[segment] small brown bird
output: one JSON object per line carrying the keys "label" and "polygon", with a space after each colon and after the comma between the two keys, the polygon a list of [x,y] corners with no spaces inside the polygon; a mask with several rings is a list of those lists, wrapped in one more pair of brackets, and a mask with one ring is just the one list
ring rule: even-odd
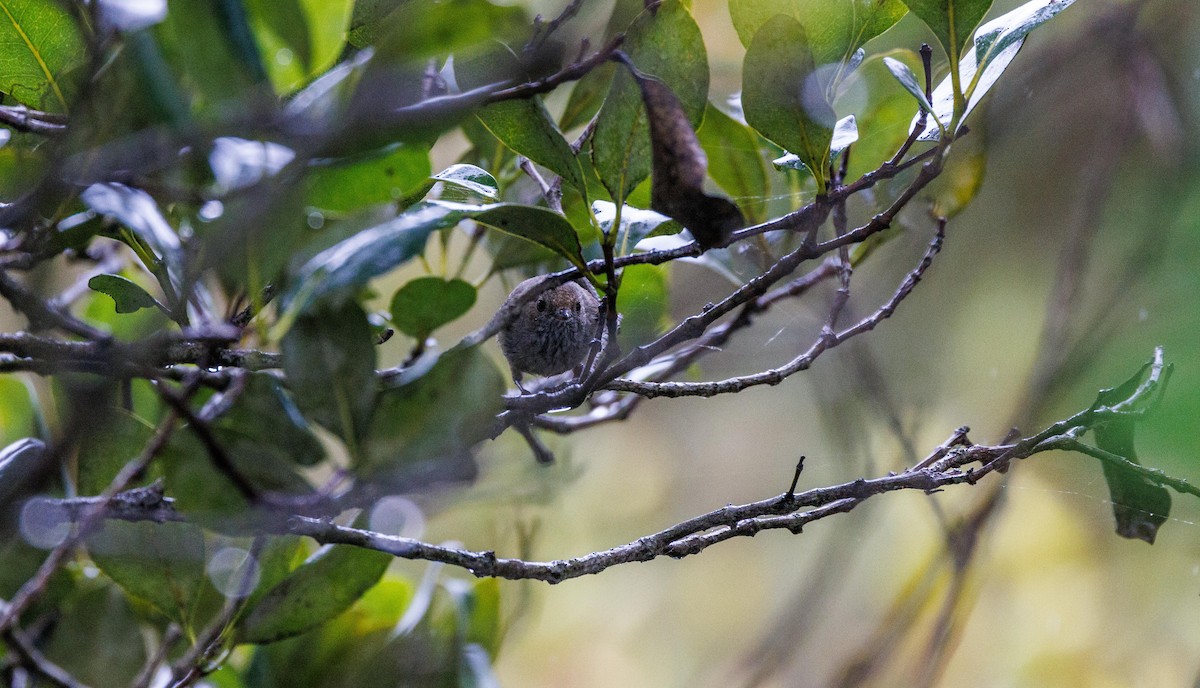
{"label": "small brown bird", "polygon": [[541,287],[542,277],[533,277],[519,284],[507,298],[496,316],[504,323],[499,332],[499,343],[512,371],[513,380],[522,392],[526,391],[521,383],[523,373],[549,376],[564,372],[583,362],[590,348],[597,331],[599,300],[591,290],[576,282],[568,282],[532,295],[533,290]]}

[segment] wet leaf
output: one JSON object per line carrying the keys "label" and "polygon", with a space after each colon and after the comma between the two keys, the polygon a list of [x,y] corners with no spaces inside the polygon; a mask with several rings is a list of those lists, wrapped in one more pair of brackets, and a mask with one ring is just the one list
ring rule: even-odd
{"label": "wet leaf", "polygon": [[465,164],[457,164],[449,167],[435,175],[431,178],[440,182],[467,190],[486,199],[495,200],[499,198],[499,185],[495,178],[487,171],[473,165]]}
{"label": "wet leaf", "polygon": [[270,643],[303,633],[332,619],[348,609],[382,577],[392,559],[389,554],[348,545],[325,546],[271,589],[238,621],[238,642],[257,643]]}
{"label": "wet leaf", "polygon": [[[891,159],[910,133],[913,114],[913,98],[896,80],[879,58],[866,61],[855,74],[855,79],[861,79],[863,89],[866,93],[866,102],[856,109],[856,120],[859,131],[859,139],[855,142],[848,169],[847,180],[852,180],[875,169],[885,161]],[[913,67],[920,64],[919,56],[913,51],[890,51],[890,55]]]}
{"label": "wet leaf", "polygon": [[513,151],[545,167],[562,177],[563,181],[582,192],[587,190],[578,161],[539,98],[530,98],[498,102],[488,106],[476,114],[488,130]]}
{"label": "wet leaf", "polygon": [[456,319],[467,312],[476,301],[476,290],[472,285],[460,279],[446,280],[440,277],[429,276],[416,279],[404,285],[394,294],[390,306],[392,321],[401,332],[422,340],[439,327]]}
{"label": "wet leaf", "polygon": [[[835,157],[859,139],[857,120],[853,114],[838,120],[834,128],[830,143],[830,151],[831,157]],[[776,169],[785,169],[808,170],[808,168],[797,155],[790,153],[772,161]]]}
{"label": "wet leaf", "polygon": [[[626,205],[622,208],[621,221],[619,240],[621,245],[636,247],[639,242],[650,237],[676,234],[684,229],[678,222],[653,210],[645,210]],[[592,204],[592,210],[602,229],[609,231],[615,218],[616,205],[606,201],[597,201]]]}
{"label": "wet leaf", "polygon": [[567,260],[573,265],[586,272],[586,266],[583,259],[579,239],[572,225],[561,215],[544,208],[512,204],[500,204],[473,215],[476,222],[528,240],[548,248]]}
{"label": "wet leaf", "polygon": [[[17,496],[30,494],[41,488],[43,483],[51,474],[54,468],[46,451],[46,445],[42,440],[35,438],[25,438],[16,441],[0,450],[0,505],[14,505]],[[0,507],[0,512],[7,510]]]}
{"label": "wet leaf", "polygon": [[375,365],[376,355],[372,331],[366,316],[357,304],[349,302],[336,307],[319,308],[298,319],[281,342],[284,370],[295,400],[305,414],[345,440],[353,453],[370,420],[376,396]]}
{"label": "wet leaf", "polygon": [[818,192],[823,194],[827,181],[830,156],[829,148],[835,122],[834,112],[814,75],[814,64],[806,33],[802,25],[790,17],[778,15],[764,24],[749,46],[743,66],[743,84],[742,103],[748,123],[766,137],[801,159],[816,179]]}
{"label": "wet leaf", "polygon": [[[665,84],[678,99],[692,128],[700,123],[706,104],[709,78],[706,52],[701,34],[694,20],[682,3],[677,0],[669,0],[659,6],[657,13],[642,12],[630,27],[623,49],[639,70]],[[651,171],[651,149],[649,129],[640,89],[626,70],[620,70],[614,78],[608,96],[599,113],[591,145],[591,157],[602,182],[614,201],[621,202]]]}
{"label": "wet leaf", "polygon": [[93,290],[107,295],[113,299],[117,313],[132,313],[144,308],[151,308],[158,304],[156,300],[139,285],[119,275],[103,274],[91,278],[88,282],[88,287]]}
{"label": "wet leaf", "polygon": [[[976,49],[963,53],[960,66],[960,79],[968,99],[960,123],[966,120],[1017,55],[1029,33],[1071,5],[1075,0],[1034,0],[981,26],[975,34]],[[944,124],[948,124],[954,114],[953,81],[948,77],[934,89],[932,101],[933,110]],[[937,140],[939,132],[935,122],[928,122],[918,140]]]}
{"label": "wet leaf", "polygon": [[708,167],[707,158],[680,102],[668,86],[654,78],[642,74],[630,63],[625,63],[641,91],[650,130],[652,166],[651,208],[679,221],[688,228],[701,247],[706,249],[727,244],[732,232],[744,226],[744,219],[736,206],[727,199],[706,194],[703,189]]}
{"label": "wet leaf", "polygon": [[[168,223],[154,198],[144,191],[117,183],[101,183],[91,185],[81,193],[80,198],[90,208],[98,214],[114,218],[134,233],[135,238],[121,237],[138,255],[149,270],[156,271],[160,264],[166,268],[167,275],[157,272],[161,283],[169,274],[170,280],[179,281],[182,269],[181,240],[173,227]],[[170,289],[171,284],[163,284],[164,289]]]}
{"label": "wet leaf", "polygon": [[916,99],[921,109],[928,113],[933,113],[933,108],[925,94],[924,89],[911,69],[905,63],[890,57],[882,57],[883,63],[889,71],[903,87],[910,94]]}

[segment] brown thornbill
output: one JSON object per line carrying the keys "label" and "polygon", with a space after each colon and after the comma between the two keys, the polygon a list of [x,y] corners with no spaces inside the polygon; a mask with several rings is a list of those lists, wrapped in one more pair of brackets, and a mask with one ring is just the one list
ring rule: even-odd
{"label": "brown thornbill", "polygon": [[518,388],[525,392],[521,380],[524,373],[548,376],[565,372],[582,363],[590,349],[597,331],[599,300],[591,290],[577,282],[569,282],[547,289],[542,286],[543,277],[533,277],[519,284],[507,298],[496,317],[501,319],[499,343],[512,371],[512,377]]}

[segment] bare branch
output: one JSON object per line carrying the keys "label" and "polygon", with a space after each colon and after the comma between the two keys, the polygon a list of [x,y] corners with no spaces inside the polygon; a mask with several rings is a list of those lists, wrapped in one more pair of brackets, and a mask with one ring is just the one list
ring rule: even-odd
{"label": "bare branch", "polygon": [[[926,253],[916,268],[911,271],[892,297],[874,313],[856,324],[839,332],[827,327],[812,345],[804,352],[783,366],[753,374],[719,381],[696,383],[653,383],[619,379],[608,384],[606,388],[620,391],[631,392],[650,397],[709,396],[726,393],[737,393],[749,387],[765,384],[778,384],[791,375],[808,368],[825,351],[853,337],[873,329],[880,323],[892,315],[900,302],[909,295],[940,250],[944,236],[945,223],[942,219]],[[831,310],[831,320],[836,317],[836,301],[835,308]]]}

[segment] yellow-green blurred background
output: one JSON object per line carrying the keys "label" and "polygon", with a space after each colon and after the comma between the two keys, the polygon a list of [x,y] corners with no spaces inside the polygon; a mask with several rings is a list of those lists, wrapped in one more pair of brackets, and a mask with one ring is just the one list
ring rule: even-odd
{"label": "yellow-green blurred background", "polygon": [[[629,420],[549,441],[561,460],[551,468],[535,466],[520,438],[507,435],[483,448],[483,480],[433,514],[426,537],[541,560],[570,557],[618,545],[714,508],[784,492],[799,454],[808,456],[801,489],[902,469],[966,424],[976,442],[998,442],[1014,423],[1028,434],[1089,404],[1098,389],[1122,382],[1162,344],[1176,371],[1161,411],[1138,431],[1141,460],[1187,480],[1199,480],[1200,340],[1200,178],[1196,155],[1200,105],[1200,6],[1190,0],[1080,1],[1033,35],[975,120],[960,156],[985,151],[987,172],[975,202],[950,222],[944,252],[892,319],[782,384],[715,399],[648,400]],[[1039,455],[976,486],[961,486],[936,495],[893,493],[811,526],[800,537],[774,531],[721,544],[691,558],[628,565],[556,586],[506,582],[501,587],[511,625],[496,665],[501,683],[512,686],[1188,686],[1200,681],[1200,500],[1179,496],[1154,545],[1117,538],[1100,466],[1083,456]],[[700,366],[701,379],[714,379],[782,364],[810,341],[824,313],[827,291],[781,306]],[[859,317],[875,309],[915,263],[932,231],[922,201],[901,216],[903,233],[857,271],[850,310]],[[707,41],[715,102],[739,90],[741,49],[722,1],[697,0],[693,8]],[[727,285],[699,267],[676,265],[671,273],[677,315],[720,296]],[[996,491],[971,557],[956,570],[946,535],[978,512]],[[911,15],[867,48],[916,47],[929,36]],[[494,280],[475,309],[483,321],[505,293]],[[998,1],[989,17],[1019,4]],[[603,18],[603,5],[584,9]]]}

